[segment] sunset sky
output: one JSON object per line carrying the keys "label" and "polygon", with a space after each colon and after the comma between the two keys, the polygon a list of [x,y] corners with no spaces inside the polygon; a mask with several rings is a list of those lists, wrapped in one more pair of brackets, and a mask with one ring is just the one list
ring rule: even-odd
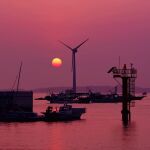
{"label": "sunset sky", "polygon": [[[121,64],[127,63],[128,64],[133,63],[138,70],[137,86],[146,87],[150,87],[150,18],[150,0],[68,0],[0,0],[0,68],[1,72],[0,76],[0,89],[11,88],[19,69],[20,62],[23,61],[23,67],[21,81],[21,88],[28,89],[42,87],[65,86],[72,86],[71,57],[71,51],[59,43],[58,40],[60,40],[72,47],[74,47],[87,38],[89,38],[88,42],[80,48],[76,56],[77,60],[77,86],[100,85],[115,85],[116,83],[107,72],[112,66],[118,66],[118,58],[121,57]],[[56,57],[63,59],[63,64],[61,67],[57,68],[51,66],[51,60]]]}

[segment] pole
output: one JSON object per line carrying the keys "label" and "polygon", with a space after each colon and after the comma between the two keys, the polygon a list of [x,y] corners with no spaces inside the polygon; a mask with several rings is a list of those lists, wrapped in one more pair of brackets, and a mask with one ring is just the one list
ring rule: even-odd
{"label": "pole", "polygon": [[122,77],[122,79],[123,85],[122,83],[123,88],[122,86],[123,92],[123,96],[122,109],[121,114],[122,112],[122,120],[124,125],[128,125],[130,110],[128,108],[128,77]]}
{"label": "pole", "polygon": [[73,52],[73,93],[76,93],[76,65],[75,56],[75,52]]}

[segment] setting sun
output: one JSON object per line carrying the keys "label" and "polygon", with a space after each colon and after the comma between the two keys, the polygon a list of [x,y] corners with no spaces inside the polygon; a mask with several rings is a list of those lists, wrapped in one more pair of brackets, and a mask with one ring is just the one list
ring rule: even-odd
{"label": "setting sun", "polygon": [[52,66],[55,67],[60,67],[62,64],[62,60],[59,58],[53,58],[52,61]]}

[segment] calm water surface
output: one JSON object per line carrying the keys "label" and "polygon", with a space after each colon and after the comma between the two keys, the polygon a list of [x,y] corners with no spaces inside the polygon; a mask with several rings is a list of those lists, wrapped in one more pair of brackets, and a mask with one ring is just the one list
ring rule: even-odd
{"label": "calm water surface", "polygon": [[[0,123],[0,137],[1,135],[0,144],[0,150],[150,150],[150,98],[149,96],[141,101],[137,101],[134,108],[132,106],[132,120],[128,128],[125,128],[122,126],[120,110],[121,112],[121,104],[74,104],[75,107],[80,106],[87,108],[87,114],[83,115],[81,120],[77,121],[65,122],[54,122],[48,123],[44,122],[24,123]],[[34,111],[39,113],[46,110],[45,109],[48,104],[47,101],[34,101]]]}

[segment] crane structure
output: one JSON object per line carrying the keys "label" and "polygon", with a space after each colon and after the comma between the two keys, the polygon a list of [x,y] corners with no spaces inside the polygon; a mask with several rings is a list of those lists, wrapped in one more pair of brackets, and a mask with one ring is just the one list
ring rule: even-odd
{"label": "crane structure", "polygon": [[125,63],[122,69],[116,67],[112,67],[108,72],[108,73],[112,73],[114,79],[115,78],[121,78],[122,80],[122,93],[123,97],[122,102],[122,112],[121,110],[122,116],[122,120],[124,124],[124,125],[128,125],[129,120],[130,122],[131,114],[130,109],[131,97],[134,96],[135,96],[135,80],[137,77],[137,71],[133,66],[133,65],[132,63],[130,68],[127,68],[126,64]]}

